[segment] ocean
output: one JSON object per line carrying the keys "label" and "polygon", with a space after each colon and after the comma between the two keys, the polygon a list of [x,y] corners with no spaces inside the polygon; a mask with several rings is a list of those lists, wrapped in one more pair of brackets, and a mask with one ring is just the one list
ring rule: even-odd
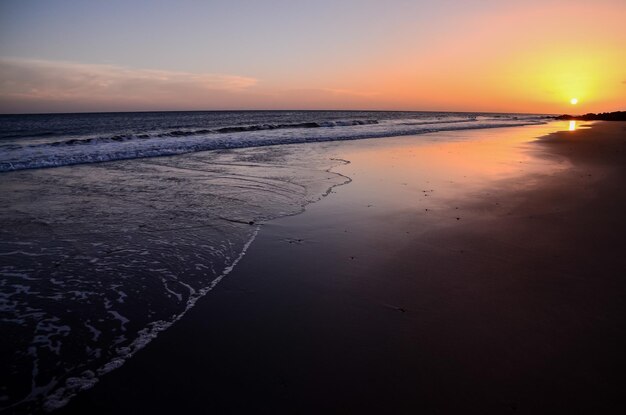
{"label": "ocean", "polygon": [[220,112],[107,113],[97,114],[4,115],[0,117],[0,319],[2,341],[0,347],[0,410],[29,413],[62,407],[77,393],[94,385],[101,376],[116,368],[180,318],[234,268],[259,231],[263,221],[301,212],[307,204],[324,197],[332,188],[349,182],[350,178],[333,172],[332,167],[349,161],[324,158],[316,149],[333,141],[411,135],[423,140],[427,132],[539,124],[549,121],[546,115],[418,112],[311,111],[228,111]]}
{"label": "ocean", "polygon": [[0,172],[25,169],[172,155],[210,150],[312,142],[410,135],[436,131],[521,125],[541,122],[546,119],[543,115],[510,114],[416,112],[321,111],[226,111],[222,112],[180,112],[14,115],[0,116]]}

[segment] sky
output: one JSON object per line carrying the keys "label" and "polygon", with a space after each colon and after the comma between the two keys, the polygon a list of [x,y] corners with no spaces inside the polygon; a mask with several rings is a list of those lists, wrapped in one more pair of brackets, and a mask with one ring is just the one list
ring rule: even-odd
{"label": "sky", "polygon": [[0,113],[35,113],[58,112],[250,109],[342,109],[574,113],[626,110],[626,0],[540,0],[511,1],[505,0],[426,1],[414,0],[318,0],[140,1],[0,0]]}

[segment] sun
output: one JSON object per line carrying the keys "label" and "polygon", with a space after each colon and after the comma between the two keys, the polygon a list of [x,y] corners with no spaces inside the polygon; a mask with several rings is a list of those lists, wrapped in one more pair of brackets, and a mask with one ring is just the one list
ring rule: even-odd
{"label": "sun", "polygon": [[576,105],[578,102],[578,98],[572,98],[571,97],[570,102],[572,105]]}

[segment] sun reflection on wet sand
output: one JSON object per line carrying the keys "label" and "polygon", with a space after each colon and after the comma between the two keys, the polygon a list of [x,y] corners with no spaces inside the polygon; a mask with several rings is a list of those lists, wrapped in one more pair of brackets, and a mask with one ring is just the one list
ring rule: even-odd
{"label": "sun reflection on wet sand", "polygon": [[575,120],[571,120],[570,122],[569,120],[569,131],[575,131],[577,127],[577,122]]}

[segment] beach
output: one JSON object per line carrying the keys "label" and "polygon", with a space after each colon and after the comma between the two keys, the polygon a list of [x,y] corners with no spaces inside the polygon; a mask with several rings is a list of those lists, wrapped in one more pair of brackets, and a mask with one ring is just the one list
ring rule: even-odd
{"label": "beach", "polygon": [[335,188],[318,202],[307,205],[304,213],[262,222],[257,237],[231,272],[178,321],[119,368],[101,378],[95,387],[79,395],[57,413],[211,412],[216,413],[268,412],[283,413],[435,413],[466,412],[479,413],[617,412],[624,407],[622,395],[626,335],[623,323],[626,262],[622,237],[626,196],[623,192],[626,124],[621,122],[578,124],[572,132],[564,122],[537,126],[433,133],[418,141],[411,136],[308,145],[327,158],[346,160],[329,170],[351,179],[350,183]]}
{"label": "beach", "polygon": [[0,415],[181,413],[374,414],[625,413],[626,287],[626,191],[626,79],[624,75],[626,2],[613,0],[586,1],[366,2],[355,0],[303,2],[163,1],[149,7],[140,2],[4,1],[0,10]]}
{"label": "beach", "polygon": [[[97,113],[0,116],[0,231],[0,290],[2,331],[9,341],[0,344],[0,409],[24,413],[57,409],[119,367],[184,316],[235,269],[268,221],[301,213],[306,206],[329,195],[338,186],[353,182],[349,175],[367,174],[373,177],[353,183],[357,198],[377,194],[376,203],[390,213],[409,202],[406,177],[416,176],[420,202],[456,196],[461,189],[479,188],[483,183],[517,174],[519,161],[528,169],[555,165],[526,157],[511,159],[511,143],[553,131],[545,115],[536,114],[352,111],[200,111],[196,112]],[[365,169],[340,173],[340,166],[350,164],[346,154]],[[497,127],[534,126],[537,130],[504,130],[514,134],[495,133]],[[407,148],[412,158],[401,157],[401,170],[387,168]],[[381,177],[397,187],[373,186]],[[436,185],[438,197],[428,199]],[[485,130],[476,136],[468,130]]]}
{"label": "beach", "polygon": [[433,2],[415,1],[209,2],[164,0],[149,8],[140,2],[2,2],[0,19],[0,415],[177,413],[380,414],[625,413],[626,287],[626,219],[625,2],[613,0]]}

